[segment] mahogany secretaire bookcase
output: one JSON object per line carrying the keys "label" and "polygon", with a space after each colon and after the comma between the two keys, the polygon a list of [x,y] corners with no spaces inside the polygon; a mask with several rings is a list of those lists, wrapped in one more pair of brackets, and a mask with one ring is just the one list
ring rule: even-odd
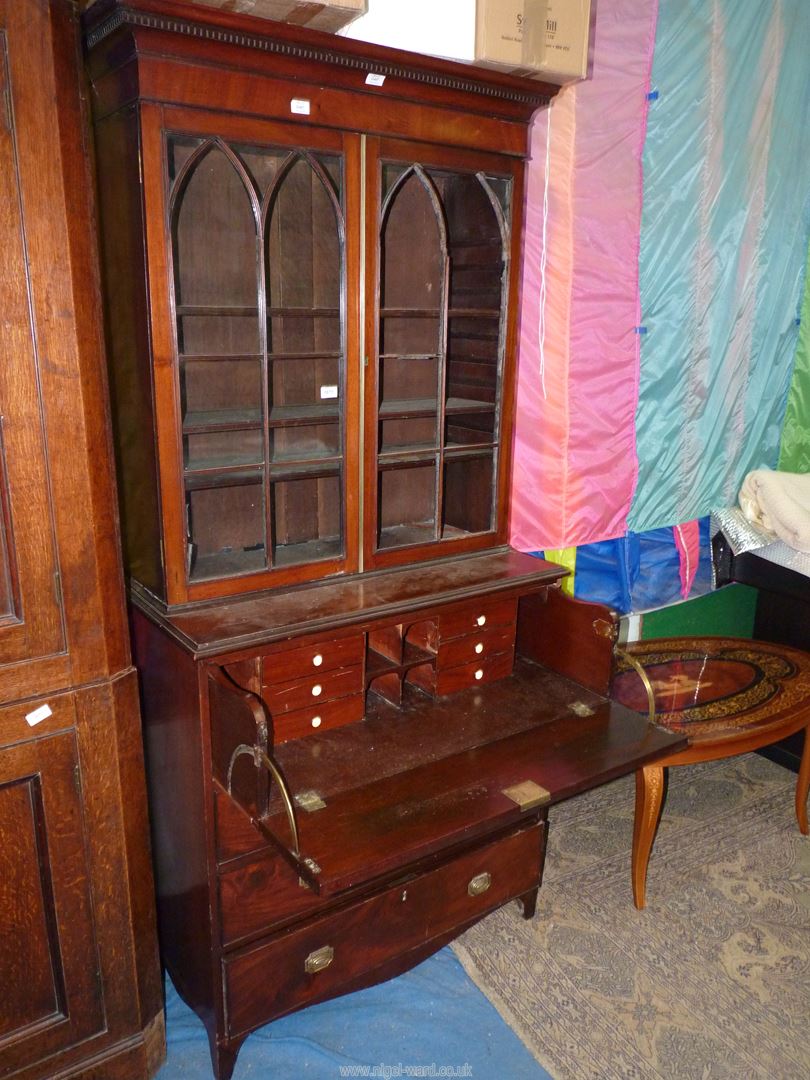
{"label": "mahogany secretaire bookcase", "polygon": [[555,87],[178,2],[100,0],[86,18],[100,196],[112,394],[137,663],[141,672],[163,956],[181,994],[207,1024],[217,1076],[228,1078],[243,1039],[257,1026],[303,1006],[386,978],[418,962],[489,911],[517,897],[531,915],[542,871],[547,805],[638,765],[678,740],[535,661],[566,648],[587,674],[590,655],[610,642],[596,630],[575,637],[557,600],[562,569],[506,547],[526,126]]}

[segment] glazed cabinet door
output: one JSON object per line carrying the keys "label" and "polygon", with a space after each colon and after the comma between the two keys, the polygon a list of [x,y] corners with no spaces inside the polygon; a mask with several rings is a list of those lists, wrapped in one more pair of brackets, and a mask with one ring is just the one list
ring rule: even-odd
{"label": "glazed cabinet door", "polygon": [[[63,652],[65,646],[59,590],[52,510],[49,493],[44,421],[39,386],[39,366],[44,358],[39,355],[29,275],[25,215],[26,202],[14,127],[15,84],[12,77],[13,62],[21,59],[15,51],[16,39],[4,22],[5,7],[0,5],[0,227],[3,239],[0,249],[0,279],[2,283],[3,315],[0,324],[0,581],[0,700],[9,700],[30,690],[32,664]],[[39,664],[40,686],[49,677]]]}
{"label": "glazed cabinet door", "polygon": [[[0,1075],[4,1076],[76,1044],[104,1029],[84,832],[77,747],[74,732],[64,731],[0,749],[0,932],[0,970],[3,982],[0,997]],[[22,712],[33,713],[34,705],[3,710],[0,714],[0,738],[6,725],[27,728]]]}
{"label": "glazed cabinet door", "polygon": [[[165,371],[157,355],[158,437],[161,452],[181,462],[176,476],[163,475],[165,508],[167,479],[174,490],[170,500],[180,514],[166,513],[168,551],[184,565],[190,598],[233,591],[238,578],[247,587],[296,582],[354,567],[357,556],[356,498],[347,490],[354,485],[357,457],[349,430],[356,422],[357,348],[347,327],[347,305],[354,303],[348,263],[354,257],[347,219],[352,150],[350,137],[331,133],[166,110],[160,120],[161,185],[147,181],[147,196],[160,201],[167,242],[161,268],[167,288],[166,319],[155,336],[157,351],[164,336],[173,361]],[[147,112],[145,126],[147,146],[155,144]]]}
{"label": "glazed cabinet door", "polygon": [[366,371],[366,564],[379,566],[494,546],[505,541],[507,476],[509,459],[514,329],[509,300],[515,296],[518,251],[521,166],[498,157],[369,139],[367,159],[367,351],[374,360]]}

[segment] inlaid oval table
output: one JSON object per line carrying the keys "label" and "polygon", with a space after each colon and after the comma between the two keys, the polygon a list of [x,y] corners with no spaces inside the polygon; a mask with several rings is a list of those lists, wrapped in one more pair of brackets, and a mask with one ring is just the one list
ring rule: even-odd
{"label": "inlaid oval table", "polygon": [[632,885],[635,907],[645,907],[647,866],[661,814],[666,768],[729,757],[760,748],[804,729],[804,745],[796,789],[795,806],[800,832],[808,834],[807,796],[810,785],[810,653],[778,644],[734,638],[706,637],[685,637],[642,641],[617,654],[611,696],[633,710],[654,712],[654,722],[689,739],[687,749],[659,759],[636,771],[636,795],[632,860]]}

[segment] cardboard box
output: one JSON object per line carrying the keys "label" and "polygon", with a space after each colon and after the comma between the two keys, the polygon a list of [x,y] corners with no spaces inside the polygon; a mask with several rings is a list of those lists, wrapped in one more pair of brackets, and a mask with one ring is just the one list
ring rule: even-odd
{"label": "cardboard box", "polygon": [[367,11],[367,0],[324,0],[318,3],[305,0],[196,0],[196,2],[227,11],[252,15],[326,31],[336,32]]}
{"label": "cardboard box", "polygon": [[591,0],[369,0],[369,10],[342,33],[348,37],[481,65],[561,84],[587,77],[590,28]]}

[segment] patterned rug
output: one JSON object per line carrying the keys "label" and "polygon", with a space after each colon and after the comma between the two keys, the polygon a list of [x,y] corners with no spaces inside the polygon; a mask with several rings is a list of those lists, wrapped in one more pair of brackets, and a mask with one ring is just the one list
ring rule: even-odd
{"label": "patterned rug", "polygon": [[535,919],[526,923],[511,904],[468,931],[454,946],[466,969],[555,1080],[708,1078],[789,1080],[810,1077],[810,841],[799,833],[793,808],[795,775],[754,754],[724,761],[671,769],[663,818],[649,864],[646,910],[636,912],[631,898],[630,869],[634,781],[627,777],[552,810],[546,873]]}

